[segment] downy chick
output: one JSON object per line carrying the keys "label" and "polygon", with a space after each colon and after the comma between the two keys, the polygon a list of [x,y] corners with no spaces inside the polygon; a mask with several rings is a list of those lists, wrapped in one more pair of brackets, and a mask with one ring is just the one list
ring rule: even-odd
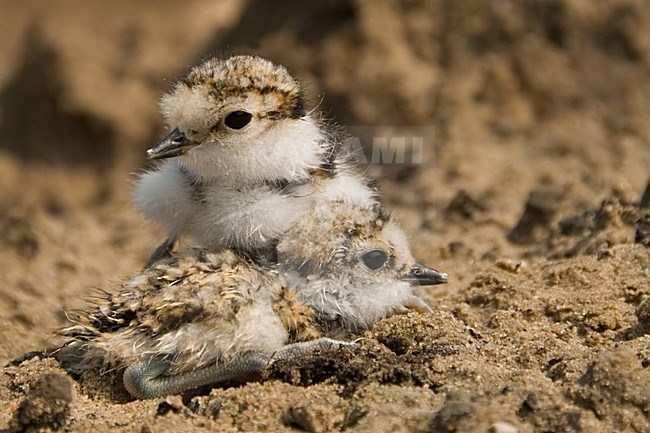
{"label": "downy chick", "polygon": [[161,225],[169,236],[149,258],[146,267],[168,254],[182,235],[187,235],[201,246],[212,249],[233,248],[256,254],[272,250],[276,241],[291,224],[316,201],[341,199],[364,206],[376,205],[375,192],[362,177],[350,170],[343,161],[337,158],[339,143],[328,134],[305,108],[303,93],[299,84],[284,68],[259,57],[249,56],[236,56],[225,60],[212,59],[193,69],[176,84],[173,91],[162,98],[161,110],[172,132],[147,151],[149,159],[166,159],[162,164],[140,176],[134,196],[134,204],[145,216]]}
{"label": "downy chick", "polygon": [[412,286],[446,283],[447,275],[413,262],[402,230],[377,207],[370,209],[336,202],[318,206],[293,226],[278,247],[279,264],[258,264],[242,253],[231,250],[219,251],[195,250],[163,260],[124,283],[113,292],[100,298],[90,310],[70,317],[76,324],[59,332],[70,340],[59,352],[59,360],[75,372],[98,365],[125,368],[123,383],[132,397],[144,399],[181,392],[201,386],[235,380],[242,381],[258,379],[270,363],[278,359],[296,357],[308,351],[348,346],[355,343],[343,341],[371,327],[376,321],[407,308],[430,312],[429,306],[413,294]]}

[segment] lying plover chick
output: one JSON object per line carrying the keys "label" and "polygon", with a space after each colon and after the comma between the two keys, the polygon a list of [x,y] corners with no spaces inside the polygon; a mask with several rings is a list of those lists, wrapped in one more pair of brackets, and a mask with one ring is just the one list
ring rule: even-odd
{"label": "lying plover chick", "polygon": [[447,275],[417,263],[411,255],[407,237],[398,224],[378,205],[369,209],[340,202],[320,203],[301,217],[285,234],[277,247],[278,262],[277,267],[292,287],[299,291],[300,299],[312,308],[320,326],[326,330],[328,336],[344,336],[365,331],[391,312],[404,312],[411,309],[427,312],[432,311],[421,299],[412,293],[413,286],[441,284],[447,282]]}
{"label": "lying plover chick", "polygon": [[411,309],[430,311],[429,307],[412,292],[412,284],[437,284],[446,282],[446,275],[415,263],[410,255],[404,235],[397,225],[377,209],[364,209],[340,203],[318,207],[290,229],[290,233],[279,245],[279,264],[257,264],[242,253],[231,250],[195,250],[163,260],[123,284],[114,292],[99,299],[91,310],[74,316],[75,325],[59,332],[71,338],[58,354],[59,360],[71,370],[79,372],[98,364],[113,368],[125,367],[123,382],[132,397],[144,399],[176,393],[202,386],[228,381],[244,381],[258,379],[274,360],[296,357],[313,350],[344,347],[355,344],[343,340],[371,327],[375,322],[393,313]]}
{"label": "lying plover chick", "polygon": [[284,68],[259,57],[237,56],[224,60],[212,59],[193,69],[177,83],[173,91],[162,98],[161,110],[172,132],[147,151],[149,159],[167,159],[154,170],[145,173],[139,178],[134,197],[135,206],[148,218],[160,224],[169,236],[153,253],[147,263],[147,267],[170,252],[181,235],[188,235],[204,248],[233,248],[256,254],[272,249],[279,236],[317,199],[343,199],[353,203],[370,206],[376,203],[375,192],[362,177],[350,170],[337,156],[337,142],[304,107],[304,98],[300,85]]}

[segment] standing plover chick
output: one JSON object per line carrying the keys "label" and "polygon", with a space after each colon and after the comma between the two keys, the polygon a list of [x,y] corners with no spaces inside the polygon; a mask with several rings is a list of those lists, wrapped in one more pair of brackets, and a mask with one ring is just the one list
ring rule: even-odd
{"label": "standing plover chick", "polygon": [[233,248],[256,254],[271,249],[278,238],[316,199],[338,199],[369,206],[377,202],[374,191],[361,176],[354,173],[337,159],[337,143],[323,129],[312,115],[305,110],[303,93],[299,84],[284,68],[259,57],[237,56],[224,60],[212,59],[193,69],[177,83],[173,91],[162,98],[161,110],[172,132],[147,151],[149,159],[166,159],[154,170],[143,174],[138,182],[134,198],[135,205],[148,218],[160,224],[168,234],[167,240],[157,248],[147,262],[147,267],[169,252],[181,235],[190,235],[200,246],[212,249]]}
{"label": "standing plover chick", "polygon": [[123,383],[134,398],[151,398],[227,381],[256,379],[277,359],[295,357],[312,350],[342,347],[355,344],[341,341],[369,328],[377,321],[393,313],[411,309],[430,311],[429,307],[412,292],[412,284],[437,284],[446,282],[446,275],[413,262],[402,230],[378,209],[365,209],[337,202],[317,207],[292,227],[278,247],[279,262],[275,264],[256,264],[243,253],[232,250],[195,250],[163,260],[123,284],[114,292],[98,299],[90,311],[76,314],[73,318],[76,325],[59,332],[71,338],[59,353],[59,359],[71,369],[78,371],[103,363],[112,367],[125,367]]}

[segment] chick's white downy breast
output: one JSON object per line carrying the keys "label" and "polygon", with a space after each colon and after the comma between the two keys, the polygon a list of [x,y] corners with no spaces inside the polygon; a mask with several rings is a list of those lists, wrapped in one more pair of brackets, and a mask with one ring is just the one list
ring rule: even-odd
{"label": "chick's white downy breast", "polygon": [[205,191],[206,201],[200,204],[202,208],[194,214],[187,227],[188,234],[210,248],[234,247],[244,251],[253,252],[263,250],[289,228],[294,221],[298,217],[308,209],[310,203],[307,199],[279,194],[268,187],[263,187],[235,190],[220,188],[210,188]]}
{"label": "chick's white downy breast", "polygon": [[170,160],[163,163],[155,170],[146,172],[141,175],[135,189],[133,201],[138,210],[146,217],[160,224],[169,235],[176,236],[180,235],[191,220],[195,212],[195,199],[193,199],[193,188],[174,160]]}

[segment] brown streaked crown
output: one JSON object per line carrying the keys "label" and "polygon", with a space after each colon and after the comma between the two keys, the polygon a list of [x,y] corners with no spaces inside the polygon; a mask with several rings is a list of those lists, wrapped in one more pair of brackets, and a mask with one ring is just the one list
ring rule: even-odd
{"label": "brown streaked crown", "polygon": [[192,69],[180,82],[189,88],[206,85],[211,97],[217,102],[239,96],[243,97],[251,93],[256,93],[262,97],[272,95],[278,100],[277,110],[265,114],[270,118],[298,118],[305,115],[304,98],[300,85],[283,66],[277,65],[265,59],[255,56],[241,55],[222,60],[213,58]]}

